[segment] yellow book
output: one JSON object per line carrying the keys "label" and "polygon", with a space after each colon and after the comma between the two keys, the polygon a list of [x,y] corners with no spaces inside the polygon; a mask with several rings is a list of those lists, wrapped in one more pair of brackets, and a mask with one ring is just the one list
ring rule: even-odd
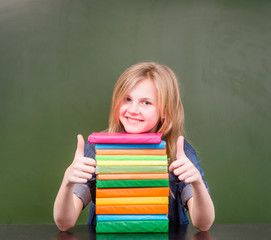
{"label": "yellow book", "polygon": [[156,165],[159,166],[165,166],[167,165],[167,161],[113,161],[107,160],[105,161],[97,161],[97,165],[100,166],[143,166],[141,165],[148,166]]}
{"label": "yellow book", "polygon": [[168,197],[130,197],[128,198],[96,198],[96,205],[135,205],[156,204],[168,204]]}

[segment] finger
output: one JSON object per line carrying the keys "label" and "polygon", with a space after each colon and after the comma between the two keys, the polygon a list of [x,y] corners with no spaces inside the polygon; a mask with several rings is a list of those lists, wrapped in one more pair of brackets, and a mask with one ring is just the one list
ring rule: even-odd
{"label": "finger", "polygon": [[91,166],[95,166],[96,162],[94,159],[87,157],[83,157],[82,159],[81,157],[81,162],[86,165]]}
{"label": "finger", "polygon": [[91,179],[92,178],[92,174],[90,173],[85,172],[81,171],[74,171],[74,177],[79,178],[87,179]]}
{"label": "finger", "polygon": [[185,156],[184,151],[184,138],[183,136],[179,136],[177,142],[177,148],[176,159],[178,159],[182,157],[184,154]]}
{"label": "finger", "polygon": [[193,176],[189,177],[188,177],[182,181],[186,182],[184,183],[193,183],[195,180],[194,181],[195,177]]}
{"label": "finger", "polygon": [[171,163],[168,170],[170,171],[168,172],[172,172],[175,168],[173,165],[173,163]]}
{"label": "finger", "polygon": [[178,176],[185,173],[189,171],[189,166],[185,165],[182,166],[177,168],[173,170],[174,175]]}
{"label": "finger", "polygon": [[83,136],[79,134],[78,136],[77,134],[77,147],[75,155],[78,157],[80,157],[78,156],[84,157],[84,145],[85,145],[84,141]]}
{"label": "finger", "polygon": [[178,178],[186,183],[191,183],[197,181],[200,177],[197,172],[197,170],[193,169],[189,169],[189,170],[180,175],[179,176]]}
{"label": "finger", "polygon": [[180,181],[184,181],[184,182],[188,183],[187,180],[188,179],[194,176],[188,171],[186,172],[185,172],[179,175],[178,178]]}
{"label": "finger", "polygon": [[181,159],[177,159],[179,160],[176,160],[170,164],[169,169],[170,172],[173,172],[176,168],[181,167],[184,163]]}
{"label": "finger", "polygon": [[87,179],[83,178],[76,177],[72,177],[71,182],[76,183],[87,183]]}
{"label": "finger", "polygon": [[196,176],[192,174],[191,176],[186,177],[183,181],[186,183],[192,183],[197,181],[197,177]]}
{"label": "finger", "polygon": [[86,173],[93,174],[95,172],[95,168],[91,166],[84,165],[80,167],[82,168],[78,169],[81,170],[81,171]]}
{"label": "finger", "polygon": [[88,165],[81,162],[75,162],[73,165],[73,170],[77,172],[81,172],[94,173],[95,169],[94,166]]}

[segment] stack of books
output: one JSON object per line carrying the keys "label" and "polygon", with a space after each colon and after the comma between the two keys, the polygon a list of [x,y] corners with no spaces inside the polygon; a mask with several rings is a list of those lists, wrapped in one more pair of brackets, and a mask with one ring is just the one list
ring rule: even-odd
{"label": "stack of books", "polygon": [[128,233],[151,232],[168,232],[168,205],[169,185],[167,165],[166,144],[161,139],[161,134],[157,133],[131,134],[123,133],[92,133],[88,139],[89,143],[95,143],[96,158],[96,218],[97,222],[96,229],[96,233]]}

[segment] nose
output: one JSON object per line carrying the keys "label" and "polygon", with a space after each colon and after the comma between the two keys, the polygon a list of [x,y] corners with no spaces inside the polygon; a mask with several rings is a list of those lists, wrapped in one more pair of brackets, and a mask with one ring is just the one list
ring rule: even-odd
{"label": "nose", "polygon": [[128,112],[131,114],[135,114],[133,115],[138,114],[139,114],[139,111],[138,104],[134,102],[130,104],[128,108]]}

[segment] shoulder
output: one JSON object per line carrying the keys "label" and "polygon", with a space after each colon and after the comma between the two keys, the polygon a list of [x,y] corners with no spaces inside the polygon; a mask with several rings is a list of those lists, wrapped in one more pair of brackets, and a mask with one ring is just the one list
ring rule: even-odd
{"label": "shoulder", "polygon": [[[85,157],[89,157],[94,159],[95,157],[95,143],[89,143],[87,140],[84,147],[84,155]],[[101,132],[108,132],[108,129],[105,130]]]}
{"label": "shoulder", "polygon": [[193,164],[194,164],[198,169],[200,165],[199,162],[197,155],[195,150],[189,142],[185,139],[184,140],[184,151],[186,155]]}
{"label": "shoulder", "polygon": [[185,139],[184,140],[184,150],[186,154],[196,154],[196,151],[195,150],[189,142]]}

